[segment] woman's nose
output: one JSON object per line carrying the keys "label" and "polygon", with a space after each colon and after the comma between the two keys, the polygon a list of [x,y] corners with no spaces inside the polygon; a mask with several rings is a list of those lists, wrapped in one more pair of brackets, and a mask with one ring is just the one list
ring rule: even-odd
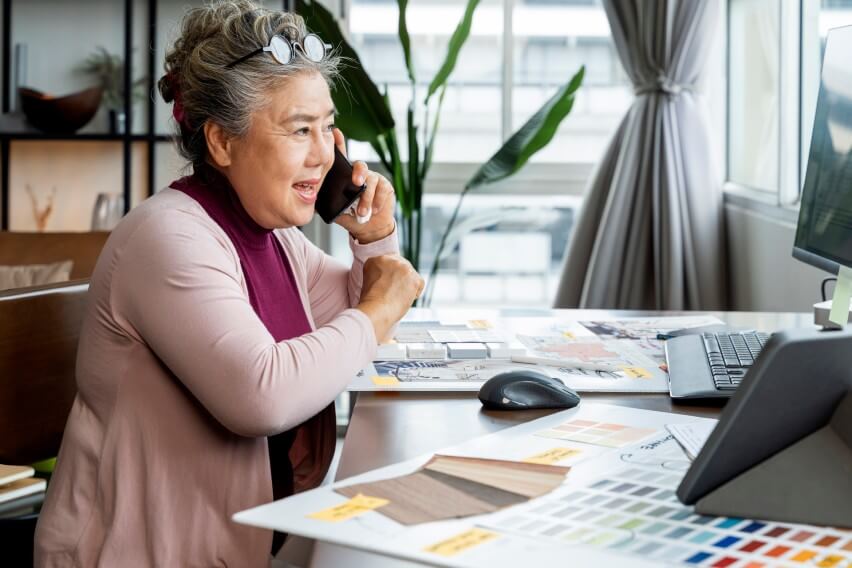
{"label": "woman's nose", "polygon": [[308,156],[309,166],[313,166],[330,164],[333,160],[333,151],[334,143],[333,138],[321,136],[313,140],[311,150]]}

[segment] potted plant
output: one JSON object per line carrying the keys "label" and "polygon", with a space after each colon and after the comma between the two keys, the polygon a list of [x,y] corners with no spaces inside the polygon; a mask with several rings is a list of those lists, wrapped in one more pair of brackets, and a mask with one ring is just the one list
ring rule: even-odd
{"label": "potted plant", "polygon": [[[124,106],[124,62],[122,57],[111,53],[100,45],[84,62],[79,68],[79,71],[96,77],[103,90],[103,97],[102,101],[108,110],[110,133],[124,133],[126,126],[126,112]],[[147,77],[141,77],[133,82],[131,88],[132,100],[144,100],[144,87],[147,81]]]}

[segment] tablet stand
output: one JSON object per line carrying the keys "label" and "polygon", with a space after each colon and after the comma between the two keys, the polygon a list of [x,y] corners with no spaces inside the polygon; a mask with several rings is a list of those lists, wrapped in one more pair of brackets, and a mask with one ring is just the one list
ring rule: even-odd
{"label": "tablet stand", "polygon": [[852,390],[843,398],[826,425],[729,481],[697,501],[695,508],[696,512],[711,515],[769,520],[844,527],[852,527]]}

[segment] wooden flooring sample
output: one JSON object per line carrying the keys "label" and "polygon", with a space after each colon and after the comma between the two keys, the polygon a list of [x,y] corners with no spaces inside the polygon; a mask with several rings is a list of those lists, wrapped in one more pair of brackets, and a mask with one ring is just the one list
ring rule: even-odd
{"label": "wooden flooring sample", "polygon": [[524,502],[531,498],[547,493],[562,483],[570,468],[566,467],[510,461],[437,455],[420,469],[413,473],[399,477],[337,488],[336,492],[351,498],[359,494],[385,499],[390,502],[376,511],[402,524],[409,525],[489,513],[504,507]]}

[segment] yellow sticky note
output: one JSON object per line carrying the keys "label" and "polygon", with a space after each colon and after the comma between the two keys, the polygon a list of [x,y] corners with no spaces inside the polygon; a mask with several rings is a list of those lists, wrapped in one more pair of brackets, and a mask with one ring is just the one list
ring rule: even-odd
{"label": "yellow sticky note", "polygon": [[341,522],[375,509],[389,503],[386,499],[365,496],[360,493],[348,501],[342,504],[308,515],[311,518],[327,522]]}
{"label": "yellow sticky note", "polygon": [[532,456],[522,460],[527,463],[544,464],[549,465],[559,462],[580,453],[580,450],[571,448],[557,447]]}
{"label": "yellow sticky note", "polygon": [[640,367],[626,366],[621,366],[620,369],[631,378],[652,378],[652,374],[645,369]]}
{"label": "yellow sticky note", "polygon": [[451,557],[473,547],[498,538],[499,534],[477,528],[473,528],[425,548],[424,551],[434,554],[446,557]]}
{"label": "yellow sticky note", "polygon": [[850,304],[850,298],[852,298],[852,269],[845,266],[840,266],[835,287],[829,319],[832,322],[842,327],[847,324]]}
{"label": "yellow sticky note", "polygon": [[373,376],[371,379],[374,385],[379,386],[393,386],[399,383],[399,381],[396,377],[392,376]]}
{"label": "yellow sticky note", "polygon": [[569,339],[576,339],[576,336],[573,332],[565,331],[561,334],[565,337]]}
{"label": "yellow sticky note", "polygon": [[482,329],[490,329],[493,325],[487,320],[471,320],[467,323],[471,328]]}

